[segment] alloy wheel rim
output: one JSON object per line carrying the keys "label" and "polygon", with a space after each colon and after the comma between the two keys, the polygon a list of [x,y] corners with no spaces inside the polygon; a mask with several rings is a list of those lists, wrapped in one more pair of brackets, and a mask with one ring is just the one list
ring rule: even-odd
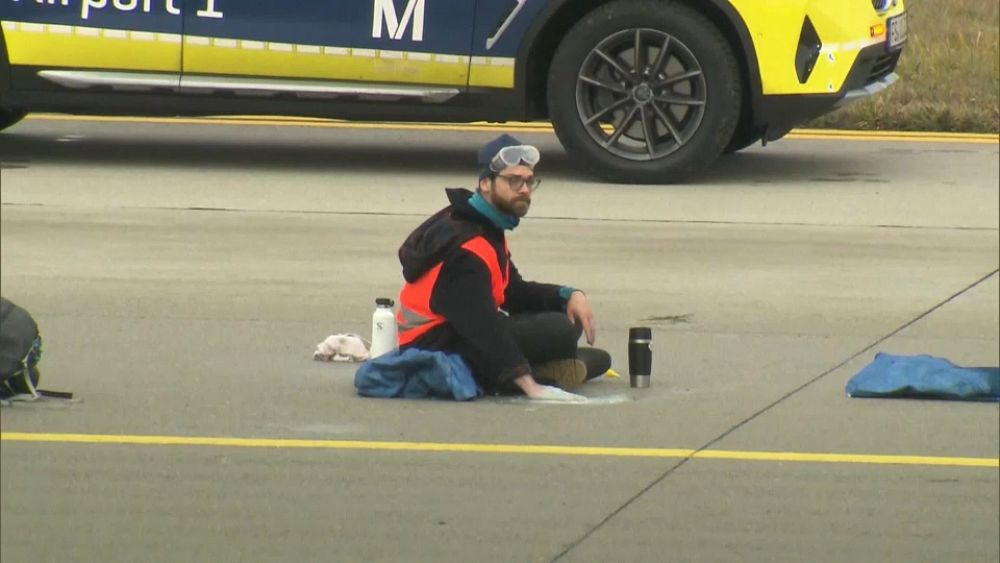
{"label": "alloy wheel rim", "polygon": [[705,113],[707,94],[704,72],[696,57],[682,42],[665,32],[647,28],[634,28],[617,32],[607,37],[587,54],[577,74],[576,99],[579,118],[592,139],[610,153],[633,161],[649,161],[665,157],[685,145],[699,128]]}

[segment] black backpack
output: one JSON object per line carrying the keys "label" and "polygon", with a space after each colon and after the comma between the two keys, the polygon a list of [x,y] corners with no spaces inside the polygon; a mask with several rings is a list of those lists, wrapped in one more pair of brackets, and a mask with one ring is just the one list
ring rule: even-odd
{"label": "black backpack", "polygon": [[38,366],[42,350],[42,341],[37,324],[28,312],[5,298],[0,297],[0,399],[21,398],[32,400],[44,396],[63,398],[73,398],[71,393],[44,391],[37,389],[40,377]]}

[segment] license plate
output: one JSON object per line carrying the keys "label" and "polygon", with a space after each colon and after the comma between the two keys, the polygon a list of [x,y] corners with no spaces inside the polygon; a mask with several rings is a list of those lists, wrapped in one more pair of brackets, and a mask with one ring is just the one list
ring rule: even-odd
{"label": "license plate", "polygon": [[907,13],[903,14],[887,19],[887,48],[890,50],[899,49],[907,40]]}

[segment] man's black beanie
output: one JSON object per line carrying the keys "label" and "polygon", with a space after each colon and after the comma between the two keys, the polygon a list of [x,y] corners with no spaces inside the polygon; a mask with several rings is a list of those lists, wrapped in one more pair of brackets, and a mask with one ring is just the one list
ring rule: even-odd
{"label": "man's black beanie", "polygon": [[485,178],[489,176],[493,173],[490,169],[490,164],[502,148],[510,146],[518,146],[524,144],[511,135],[503,134],[485,145],[479,150],[478,157],[479,179]]}

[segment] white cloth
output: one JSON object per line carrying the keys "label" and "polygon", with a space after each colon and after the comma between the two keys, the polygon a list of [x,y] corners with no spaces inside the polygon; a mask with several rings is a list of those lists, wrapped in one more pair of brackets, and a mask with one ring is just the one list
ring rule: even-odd
{"label": "white cloth", "polygon": [[351,333],[329,335],[324,341],[317,344],[313,359],[319,361],[360,362],[369,359],[369,352],[365,342],[359,335]]}

